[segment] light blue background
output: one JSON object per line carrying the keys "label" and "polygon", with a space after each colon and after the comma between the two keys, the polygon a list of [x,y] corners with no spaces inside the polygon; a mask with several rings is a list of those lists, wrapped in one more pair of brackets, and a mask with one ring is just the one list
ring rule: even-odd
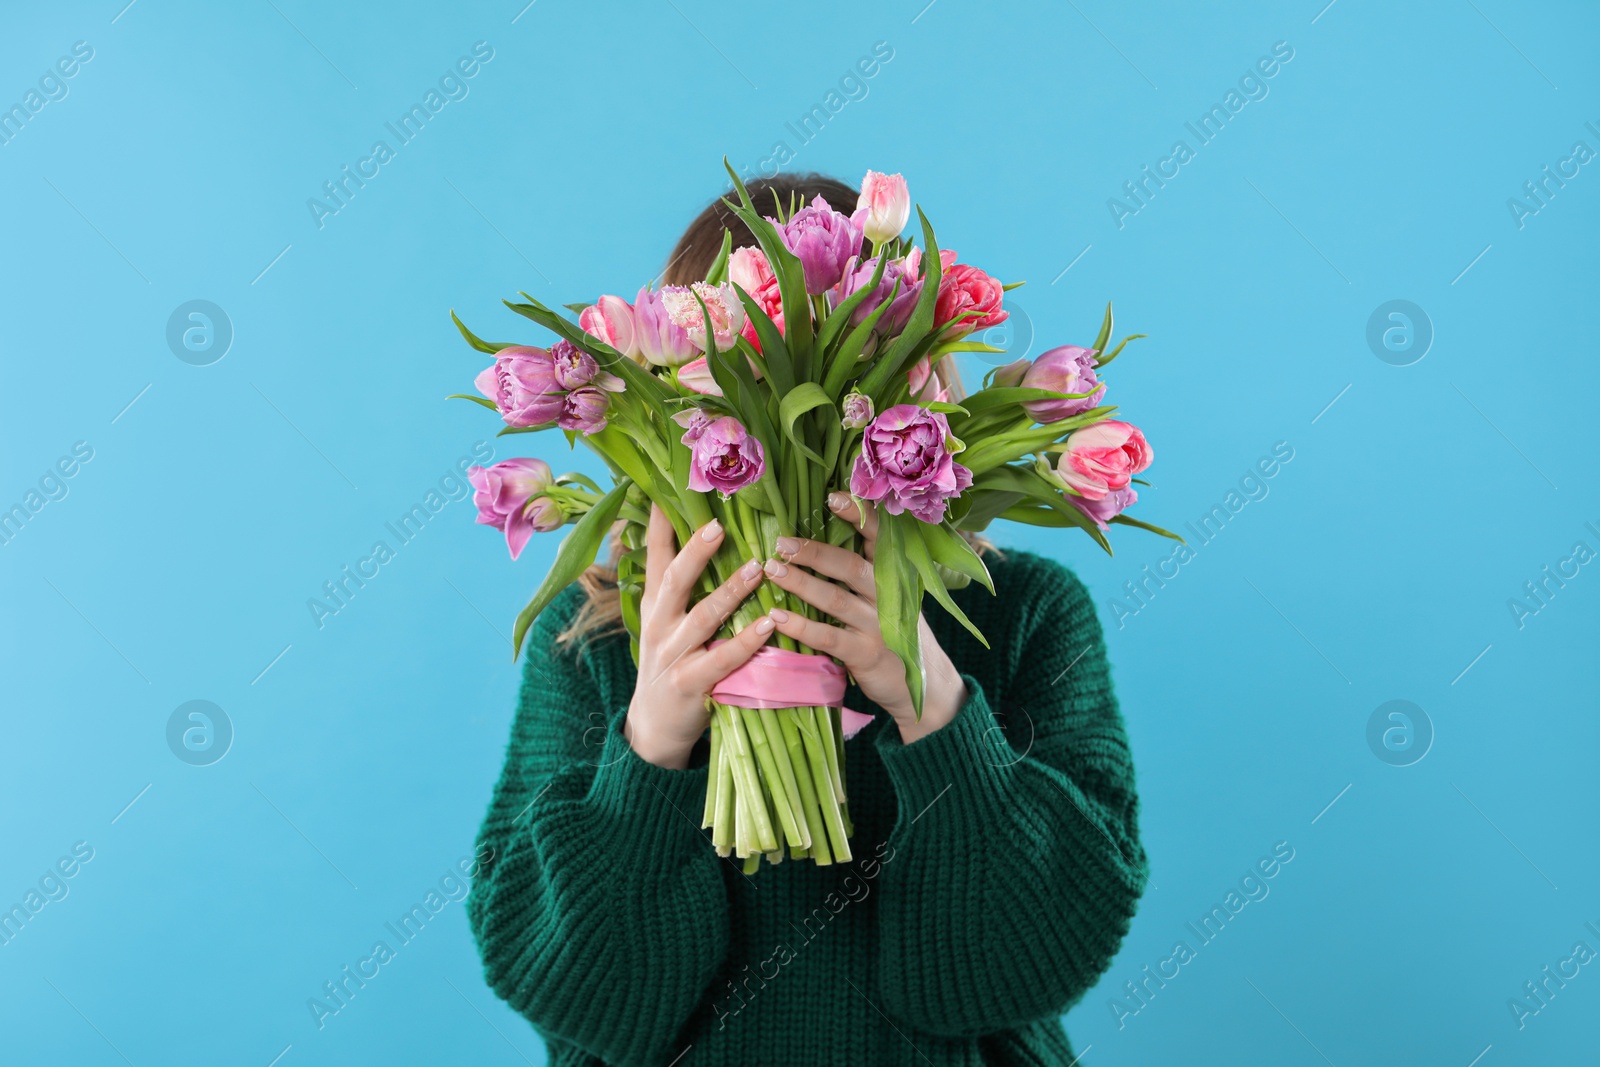
{"label": "light blue background", "polygon": [[[1520,1031],[1506,1002],[1600,926],[1596,767],[1600,565],[1589,564],[1520,629],[1506,603],[1581,540],[1597,551],[1595,244],[1600,164],[1590,163],[1520,228],[1506,202],[1580,140],[1600,151],[1599,14],[1581,3],[1249,4],[811,5],[811,14],[695,2],[328,5],[321,3],[7,4],[0,34],[0,104],[10,105],[80,39],[95,55],[0,153],[5,255],[0,258],[0,508],[13,505],[79,440],[95,454],[0,553],[5,641],[0,903],[10,904],[80,840],[95,856],[0,954],[0,1024],[7,1062],[97,1064],[544,1063],[541,1042],[483,986],[461,903],[453,903],[320,1032],[305,1003],[467,854],[503,752],[517,676],[503,635],[555,548],[541,540],[519,565],[454,502],[321,629],[305,605],[496,426],[479,408],[447,401],[482,365],[449,324],[453,306],[486,338],[533,341],[540,335],[497,303],[522,288],[550,304],[633,290],[657,271],[681,228],[723,185],[720,156],[757,172],[779,139],[796,152],[788,169],[903,171],[949,247],[1011,281],[1042,347],[1091,340],[1108,297],[1137,341],[1110,373],[1114,400],[1149,434],[1157,459],[1138,515],[1176,528],[1199,518],[1280,440],[1294,460],[1121,629],[1111,601],[1167,543],[1124,529],[1109,560],[1080,535],[1005,528],[998,538],[1068,560],[1096,592],[1137,760],[1154,882],[1111,973],[1066,1019],[1084,1063],[1549,1064],[1593,1055],[1600,1013],[1600,964],[1590,964]],[[1280,840],[1296,850],[1270,888],[1120,1029],[1108,1004]],[[479,40],[495,53],[456,99],[320,229],[305,206]],[[1106,201],[1158,159],[1279,40],[1294,58],[1121,229]],[[193,768],[167,749],[167,717],[193,698],[224,707],[237,734],[221,762]],[[1388,766],[1366,745],[1367,718],[1391,698],[1419,704],[1437,735],[1420,763]],[[1368,315],[1392,298],[1425,308],[1436,337],[1420,363],[1392,367],[1366,345]],[[172,310],[193,298],[223,306],[236,337],[212,366],[181,363],[163,337]],[[881,40],[894,55],[808,145],[786,129]],[[572,468],[557,438],[529,448]]]}

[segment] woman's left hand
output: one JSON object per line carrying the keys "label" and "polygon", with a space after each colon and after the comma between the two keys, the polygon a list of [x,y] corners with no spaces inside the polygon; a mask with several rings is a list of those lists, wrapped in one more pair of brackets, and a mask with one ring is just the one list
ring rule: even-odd
{"label": "woman's left hand", "polygon": [[885,645],[877,614],[873,557],[877,528],[875,508],[862,519],[848,494],[830,494],[829,505],[834,514],[858,527],[865,540],[864,556],[824,542],[784,537],[777,540],[778,557],[765,563],[768,580],[843,624],[836,626],[777,609],[768,612],[778,631],[815,650],[835,656],[845,665],[864,694],[883,709],[897,722],[903,743],[910,743],[950,723],[967,697],[964,681],[920,614],[918,620],[924,681],[923,711],[919,721],[913,708],[902,661]]}

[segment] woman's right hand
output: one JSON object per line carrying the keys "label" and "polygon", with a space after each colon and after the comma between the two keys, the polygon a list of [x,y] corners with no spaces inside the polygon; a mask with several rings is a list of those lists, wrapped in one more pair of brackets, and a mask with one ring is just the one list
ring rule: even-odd
{"label": "woman's right hand", "polygon": [[726,535],[716,519],[693,533],[681,551],[676,550],[674,527],[659,507],[653,505],[647,531],[645,584],[641,598],[638,677],[624,725],[624,735],[638,756],[660,767],[686,769],[692,747],[706,728],[710,717],[706,702],[713,685],[754,655],[774,630],[773,620],[765,615],[713,650],[704,647],[728,618],[765,577],[759,561],[751,560],[719,588],[690,608],[688,600],[705,568]]}

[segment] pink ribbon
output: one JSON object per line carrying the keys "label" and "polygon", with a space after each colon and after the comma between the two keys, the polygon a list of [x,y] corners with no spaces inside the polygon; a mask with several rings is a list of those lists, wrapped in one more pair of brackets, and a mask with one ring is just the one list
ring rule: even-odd
{"label": "pink ribbon", "polygon": [[[762,647],[745,663],[736,668],[713,687],[711,696],[723,704],[747,708],[774,708],[819,706],[840,708],[844,738],[849,739],[872,721],[873,716],[843,706],[847,675],[844,667],[825,655],[805,654],[768,645]],[[718,638],[707,645],[712,648],[724,642]]]}

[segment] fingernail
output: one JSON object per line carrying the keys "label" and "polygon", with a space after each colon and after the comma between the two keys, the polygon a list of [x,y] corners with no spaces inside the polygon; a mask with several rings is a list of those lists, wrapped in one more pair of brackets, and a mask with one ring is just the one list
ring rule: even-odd
{"label": "fingernail", "polygon": [[704,526],[700,534],[703,541],[710,542],[716,540],[723,530],[718,520],[714,519]]}
{"label": "fingernail", "polygon": [[769,611],[768,616],[776,622],[783,622],[788,620],[789,615],[785,610],[775,608]]}
{"label": "fingernail", "polygon": [[775,546],[777,552],[787,555],[791,555],[797,552],[799,548],[799,542],[794,538],[786,536],[781,536],[776,539]]}
{"label": "fingernail", "polygon": [[830,492],[827,498],[828,505],[833,510],[838,511],[848,507],[850,503],[850,499],[849,495],[842,492]]}
{"label": "fingernail", "polygon": [[755,559],[751,559],[740,568],[739,575],[742,579],[749,580],[755,578],[761,571],[761,564]]}
{"label": "fingernail", "polygon": [[787,574],[788,567],[779,559],[774,558],[766,561],[764,568],[767,574],[773,577],[782,577]]}
{"label": "fingernail", "polygon": [[775,621],[770,617],[763,616],[755,625],[756,633],[763,634],[771,633],[775,626]]}

